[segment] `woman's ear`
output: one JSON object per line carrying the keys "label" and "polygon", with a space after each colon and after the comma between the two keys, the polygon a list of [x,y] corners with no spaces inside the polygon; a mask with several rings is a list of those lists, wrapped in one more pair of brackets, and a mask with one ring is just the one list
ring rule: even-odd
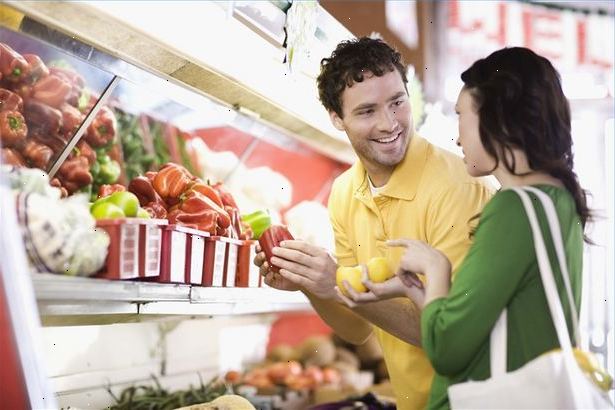
{"label": "woman's ear", "polygon": [[334,111],[330,111],[329,113],[330,119],[335,128],[341,131],[345,131],[345,126],[343,121],[341,117]]}

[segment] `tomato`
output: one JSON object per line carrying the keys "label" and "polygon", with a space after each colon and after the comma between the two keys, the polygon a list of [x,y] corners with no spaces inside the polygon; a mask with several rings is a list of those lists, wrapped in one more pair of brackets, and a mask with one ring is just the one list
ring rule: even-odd
{"label": "tomato", "polygon": [[303,373],[303,377],[304,376],[312,379],[315,385],[317,386],[323,383],[324,378],[323,371],[317,366],[308,366]]}
{"label": "tomato", "polygon": [[329,384],[336,384],[340,382],[341,381],[341,377],[340,373],[337,369],[333,368],[324,368],[323,371],[323,379],[324,383]]}
{"label": "tomato", "polygon": [[237,371],[231,370],[226,373],[224,378],[226,382],[233,384],[238,384],[241,380],[241,375],[242,374]]}

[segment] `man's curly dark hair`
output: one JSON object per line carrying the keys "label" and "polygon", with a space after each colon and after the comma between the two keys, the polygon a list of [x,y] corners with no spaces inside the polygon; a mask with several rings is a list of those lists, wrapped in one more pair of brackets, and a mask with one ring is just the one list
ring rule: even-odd
{"label": "man's curly dark hair", "polygon": [[364,78],[364,73],[369,72],[379,77],[396,69],[400,74],[407,92],[407,82],[406,69],[400,53],[380,39],[374,39],[367,37],[340,42],[330,57],[321,60],[321,70],[317,80],[320,101],[328,112],[333,111],[341,118],[343,118],[341,95],[345,88],[351,86],[355,82],[362,82]]}

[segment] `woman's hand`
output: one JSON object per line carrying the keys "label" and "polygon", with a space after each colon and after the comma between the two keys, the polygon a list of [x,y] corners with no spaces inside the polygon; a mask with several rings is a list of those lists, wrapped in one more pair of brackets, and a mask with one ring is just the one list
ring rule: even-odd
{"label": "woman's hand", "polygon": [[[422,241],[405,239],[391,240],[386,242],[388,247],[404,247],[405,251],[400,261],[400,265],[397,274],[401,281],[407,288],[406,295],[412,299],[421,309],[427,304],[433,300],[438,298],[447,296],[450,286],[451,264],[447,257],[441,252]],[[427,280],[423,290],[423,284],[417,275],[423,274]]]}
{"label": "woman's hand", "polygon": [[406,239],[399,239],[395,240],[390,240],[386,242],[387,246],[392,247],[404,247],[405,251],[400,261],[400,270],[411,272],[424,275],[445,273],[450,275],[451,266],[446,256],[441,252],[422,241]]}

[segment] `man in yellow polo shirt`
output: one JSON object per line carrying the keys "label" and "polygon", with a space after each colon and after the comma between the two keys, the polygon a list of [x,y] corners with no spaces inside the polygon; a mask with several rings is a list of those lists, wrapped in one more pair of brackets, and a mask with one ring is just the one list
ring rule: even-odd
{"label": "man in yellow polo shirt", "polygon": [[[375,330],[380,342],[396,396],[398,408],[402,410],[425,408],[433,374],[430,364],[420,347],[420,311],[406,298],[395,298],[356,305],[352,309],[341,303],[343,297],[334,285],[337,266],[364,264],[372,257],[385,256],[392,267],[398,267],[402,251],[385,246],[386,240],[401,238],[420,239],[445,253],[455,268],[461,261],[470,244],[470,220],[480,212],[491,194],[481,183],[469,177],[460,158],[434,146],[415,134],[408,97],[405,69],[400,54],[381,40],[363,38],[340,43],[330,58],[323,60],[318,81],[320,99],[338,129],[345,131],[359,159],[351,168],[336,179],[329,200],[330,217],[335,233],[337,263],[325,250],[301,241],[286,241],[274,251],[273,263],[282,268],[278,275],[271,272],[262,252],[254,259],[269,286],[287,290],[300,290],[306,294],[317,313],[343,338],[359,345]],[[367,282],[368,294],[350,293],[355,300],[376,300],[375,294],[387,291],[386,284],[374,284]]]}

